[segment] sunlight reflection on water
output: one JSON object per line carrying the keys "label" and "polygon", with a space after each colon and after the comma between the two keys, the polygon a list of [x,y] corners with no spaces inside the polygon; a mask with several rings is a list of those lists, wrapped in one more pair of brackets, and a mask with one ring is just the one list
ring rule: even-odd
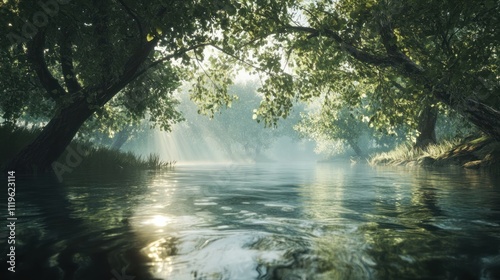
{"label": "sunlight reflection on water", "polygon": [[[176,253],[152,259],[156,277],[163,279],[288,279],[295,277],[326,279],[359,279],[391,277],[400,273],[409,277],[431,275],[425,268],[434,262],[438,266],[447,259],[453,258],[460,236],[443,237],[441,231],[452,232],[462,230],[453,216],[461,215],[452,209],[464,194],[456,193],[460,198],[449,199],[456,194],[448,190],[462,186],[446,186],[450,183],[439,174],[420,172],[413,178],[410,173],[390,171],[378,173],[365,166],[349,167],[324,164],[312,167],[304,166],[268,166],[264,167],[248,166],[233,167],[227,177],[215,182],[209,180],[214,171],[211,167],[194,167],[165,176],[178,178],[175,186],[160,179],[150,186],[151,190],[173,187],[177,190],[157,199],[171,207],[161,209],[168,218],[183,213],[182,219],[170,218],[167,231],[158,236],[152,237],[152,231],[147,228],[141,228],[144,235],[155,240],[145,248],[163,246],[157,243],[165,238],[165,233],[172,242],[165,243]],[[446,246],[445,251],[434,255],[433,245]],[[487,227],[499,227],[497,220],[481,224]],[[498,233],[494,245],[499,246]],[[407,265],[414,265],[415,269],[407,269]],[[139,211],[150,216],[151,212]]]}
{"label": "sunlight reflection on water", "polygon": [[112,279],[115,272],[123,271],[138,279],[411,279],[500,279],[500,182],[496,176],[451,169],[434,170],[394,168],[373,168],[361,165],[324,164],[308,165],[280,165],[276,164],[181,166],[167,172],[147,172],[107,179],[95,175],[82,178],[67,179],[57,192],[51,192],[53,185],[44,185],[37,179],[38,187],[20,194],[19,209],[23,209],[24,216],[19,220],[19,233],[23,237],[18,249],[28,276],[35,267],[47,279],[62,279],[70,273],[77,279]]}

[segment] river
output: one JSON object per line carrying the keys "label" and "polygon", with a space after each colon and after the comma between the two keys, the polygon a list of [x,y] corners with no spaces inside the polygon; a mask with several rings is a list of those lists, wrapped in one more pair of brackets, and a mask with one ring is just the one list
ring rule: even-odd
{"label": "river", "polygon": [[335,163],[267,164],[252,165],[216,164],[178,166],[170,170],[155,172],[150,171],[119,174],[87,174],[83,176],[67,176],[62,183],[42,177],[17,181],[16,197],[16,274],[3,270],[0,279],[14,276],[18,279],[129,279],[352,279],[500,279],[500,179],[498,175],[452,168],[434,169],[391,167],[372,167],[363,164],[349,165]]}

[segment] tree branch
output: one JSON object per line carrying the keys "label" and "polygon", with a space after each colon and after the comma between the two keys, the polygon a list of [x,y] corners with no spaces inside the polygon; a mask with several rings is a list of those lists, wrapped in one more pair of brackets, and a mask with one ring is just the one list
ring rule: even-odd
{"label": "tree branch", "polygon": [[70,37],[71,33],[67,26],[62,26],[61,28],[62,32],[60,40],[60,57],[61,65],[65,83],[69,93],[73,93],[78,92],[82,88],[77,79],[75,73],[73,64],[72,51],[72,43]]}
{"label": "tree branch", "polygon": [[136,73],[134,79],[140,76],[146,72],[150,69],[155,67],[160,64],[173,58],[178,57],[192,50],[211,45],[208,43],[201,43],[203,44],[198,44],[187,48],[183,48],[178,51],[174,53],[161,58],[151,63],[143,68],[143,69]]}
{"label": "tree branch", "polygon": [[402,68],[406,76],[417,75],[423,74],[424,70],[410,59],[410,58],[400,51],[397,45],[397,39],[392,28],[389,23],[385,22],[381,20],[379,31],[379,33],[382,39],[382,43],[388,55],[396,64],[395,66]]}
{"label": "tree branch", "polygon": [[50,98],[57,102],[67,93],[59,83],[57,79],[56,80],[48,69],[44,56],[45,40],[45,31],[40,30],[34,37],[27,45],[27,56],[28,60],[32,65],[37,75],[40,82],[46,91]]}
{"label": "tree branch", "polygon": [[242,63],[252,68],[270,75],[272,74],[271,72],[258,66],[253,64],[250,62],[246,61],[239,57],[233,54],[226,51],[222,48],[218,46],[211,44],[210,45],[210,46],[224,54],[229,56]]}
{"label": "tree branch", "polygon": [[104,84],[99,88],[101,88],[96,99],[96,105],[103,106],[107,102],[122,89],[129,83],[137,77],[138,70],[143,64],[147,58],[154,49],[160,39],[161,38],[157,37],[152,40],[141,47],[137,48],[137,50],[133,53],[125,64],[124,69],[121,76],[115,82],[108,85]]}
{"label": "tree branch", "polygon": [[129,7],[125,4],[123,0],[118,0],[118,2],[122,5],[126,12],[136,23],[139,33],[140,42],[141,41],[145,39],[143,38],[147,38],[144,35],[144,29],[140,20],[137,14]]}
{"label": "tree branch", "polygon": [[385,67],[394,66],[394,61],[389,57],[383,57],[374,55],[365,51],[361,50],[346,42],[334,31],[329,29],[320,30],[313,28],[309,27],[297,26],[293,26],[287,25],[284,30],[290,31],[309,34],[308,39],[315,37],[323,36],[331,39],[337,43],[344,50],[354,58],[360,61],[371,65]]}

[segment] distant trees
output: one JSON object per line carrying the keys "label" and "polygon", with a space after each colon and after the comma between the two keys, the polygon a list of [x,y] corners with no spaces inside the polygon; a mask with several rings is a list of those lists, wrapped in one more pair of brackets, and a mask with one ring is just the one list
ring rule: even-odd
{"label": "distant trees", "polygon": [[338,110],[329,110],[329,108],[324,106],[319,112],[316,112],[305,115],[301,123],[296,126],[296,129],[305,137],[311,138],[317,142],[330,141],[339,141],[345,143],[354,151],[356,155],[362,157],[366,151],[362,150],[359,145],[359,140],[363,133],[369,130],[368,124],[363,122],[355,116],[346,108],[341,108]]}
{"label": "distant trees", "polygon": [[[224,152],[231,154],[238,150],[243,150],[247,156],[253,159],[257,159],[263,156],[262,153],[269,149],[278,138],[286,136],[298,140],[298,136],[292,127],[299,121],[300,116],[298,112],[300,105],[290,117],[276,127],[266,129],[263,124],[257,123],[254,118],[254,110],[259,106],[261,99],[256,92],[258,85],[254,82],[250,82],[246,84],[236,84],[228,88],[228,93],[234,96],[229,108],[220,109],[218,113],[214,113],[212,120],[198,115],[196,108],[193,103],[191,106],[185,96],[179,108],[183,113],[188,126],[194,131],[193,138],[202,135],[211,137],[224,148]],[[210,133],[201,132],[196,136],[196,131],[201,127]]]}
{"label": "distant trees", "polygon": [[306,114],[302,114],[302,120],[295,127],[302,137],[313,139],[317,146],[316,151],[327,156],[331,156],[344,153],[346,151],[345,146],[350,149],[359,157],[366,157],[371,149],[392,147],[399,141],[405,140],[407,136],[407,129],[403,126],[392,126],[390,130],[379,130],[372,124],[367,116],[372,112],[367,112],[367,108],[353,107],[349,107],[345,104],[334,102],[335,98],[329,97],[325,97],[320,108],[315,110],[311,110]]}

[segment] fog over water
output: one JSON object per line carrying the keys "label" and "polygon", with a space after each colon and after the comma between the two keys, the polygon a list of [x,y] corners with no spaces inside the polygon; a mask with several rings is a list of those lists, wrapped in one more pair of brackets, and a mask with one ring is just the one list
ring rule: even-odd
{"label": "fog over water", "polygon": [[180,102],[178,109],[186,120],[172,126],[172,131],[168,132],[157,129],[148,129],[143,133],[138,135],[123,146],[123,150],[130,151],[145,156],[152,154],[158,154],[163,161],[177,161],[177,164],[189,164],[199,162],[231,162],[240,163],[263,162],[288,162],[315,161],[320,157],[314,153],[315,142],[305,139],[301,139],[294,127],[300,120],[300,113],[305,111],[305,107],[299,106],[293,110],[288,118],[279,120],[276,127],[266,127],[262,122],[258,123],[254,118],[253,111],[258,108],[262,98],[256,92],[257,84],[249,82],[242,82],[230,87],[230,93],[238,98],[232,102],[231,108],[222,108],[211,118],[198,112],[199,106],[189,99],[189,94],[186,90],[177,95]]}
{"label": "fog over water", "polygon": [[124,150],[129,150],[144,156],[153,153],[157,153],[162,161],[177,161],[177,164],[191,164],[203,162],[210,162],[221,163],[228,162],[241,163],[264,162],[312,162],[322,158],[314,152],[314,142],[305,140],[295,140],[288,137],[279,137],[273,140],[273,144],[259,155],[248,154],[240,144],[234,144],[229,148],[218,141],[210,131],[206,131],[205,134],[193,137],[192,130],[188,127],[181,125],[177,125],[172,132],[154,131],[151,136],[141,140],[144,145],[137,148],[125,145]]}

